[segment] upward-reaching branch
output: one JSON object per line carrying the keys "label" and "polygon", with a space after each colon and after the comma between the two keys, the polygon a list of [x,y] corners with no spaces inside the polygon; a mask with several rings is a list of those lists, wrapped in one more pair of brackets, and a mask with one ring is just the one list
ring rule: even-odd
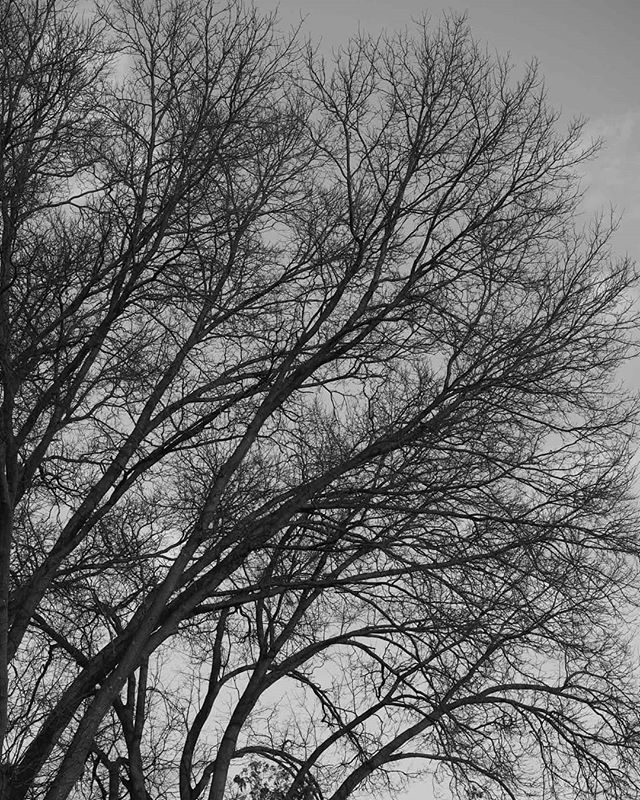
{"label": "upward-reaching branch", "polygon": [[360,34],[329,62],[277,31],[275,18],[235,3],[116,0],[83,17],[56,0],[1,0],[0,165],[1,248],[0,337],[0,794],[10,800],[78,798],[308,800],[402,786],[398,763],[421,775],[443,771],[469,797],[561,796],[628,797],[638,790],[638,693],[624,643],[623,614],[635,600],[636,516],[629,499],[630,436],[636,408],[615,384],[616,369],[632,352],[634,267],[610,255],[606,225],[576,231],[576,168],[594,149],[582,147],[580,122],[561,133],[533,68],[516,81],[507,62],[492,59],[473,42],[464,19],[376,40]]}

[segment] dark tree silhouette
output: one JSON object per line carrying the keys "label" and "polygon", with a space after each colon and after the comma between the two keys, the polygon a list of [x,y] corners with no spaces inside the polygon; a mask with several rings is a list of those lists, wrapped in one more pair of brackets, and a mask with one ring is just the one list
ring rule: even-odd
{"label": "dark tree silhouette", "polygon": [[255,11],[237,4],[118,0],[86,15],[54,0],[0,0],[1,401],[0,564],[0,795],[8,800],[206,800],[343,800],[356,791],[399,789],[415,775],[442,777],[459,797],[636,797],[640,751],[637,686],[626,640],[636,600],[637,517],[629,499],[629,444],[635,408],[616,385],[617,370],[633,346],[632,265],[611,256],[604,222],[578,224],[578,166],[594,149],[584,148],[580,123],[561,133],[534,68],[518,77],[474,43],[463,19],[383,39],[356,38],[329,63]]}

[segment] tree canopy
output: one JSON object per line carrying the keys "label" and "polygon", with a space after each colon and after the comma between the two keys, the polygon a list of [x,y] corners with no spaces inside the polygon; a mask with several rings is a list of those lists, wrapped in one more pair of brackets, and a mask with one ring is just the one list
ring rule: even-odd
{"label": "tree canopy", "polygon": [[329,58],[248,5],[190,0],[114,0],[91,12],[53,0],[0,0],[0,795],[10,800],[343,800],[362,791],[400,792],[412,779],[436,776],[460,798],[631,798],[639,795],[640,699],[630,643],[637,600],[638,517],[631,496],[631,439],[637,407],[618,384],[619,369],[634,348],[633,264],[609,251],[610,224],[580,217],[579,165],[594,154],[579,120],[562,129],[534,66],[519,73],[475,43],[465,20],[451,16],[377,39],[361,34]]}

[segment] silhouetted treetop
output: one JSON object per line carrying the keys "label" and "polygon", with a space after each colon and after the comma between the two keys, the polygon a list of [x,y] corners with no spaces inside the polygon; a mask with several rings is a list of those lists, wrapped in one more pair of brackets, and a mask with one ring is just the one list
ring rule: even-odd
{"label": "silhouetted treetop", "polygon": [[114,0],[94,9],[54,0],[0,0],[0,795],[8,800],[342,800],[362,792],[400,793],[414,779],[442,779],[457,798],[632,798],[638,796],[640,753],[637,675],[628,643],[637,597],[638,521],[630,490],[631,436],[637,408],[616,380],[634,347],[633,264],[609,252],[610,224],[581,217],[579,167],[595,153],[578,121],[563,129],[533,66],[519,73],[475,44],[465,20],[450,16],[376,39],[360,34],[330,57],[278,29],[276,19],[238,2]]}

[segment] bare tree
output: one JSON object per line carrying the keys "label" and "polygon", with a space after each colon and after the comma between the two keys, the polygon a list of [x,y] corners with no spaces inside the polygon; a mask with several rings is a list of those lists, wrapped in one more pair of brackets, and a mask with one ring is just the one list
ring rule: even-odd
{"label": "bare tree", "polygon": [[464,797],[636,797],[640,756],[637,682],[626,640],[636,600],[637,517],[630,500],[629,452],[634,406],[616,384],[617,368],[632,351],[632,264],[612,257],[602,220],[578,228],[578,167],[594,150],[584,146],[579,122],[562,134],[533,67],[517,79],[507,62],[492,59],[473,42],[463,19],[418,25],[412,35],[355,39],[328,64],[253,9],[213,3],[116,0],[84,19],[54,0],[0,0],[1,82],[1,260],[0,793],[6,799],[343,800],[359,790],[398,790],[413,777],[436,775]]}

